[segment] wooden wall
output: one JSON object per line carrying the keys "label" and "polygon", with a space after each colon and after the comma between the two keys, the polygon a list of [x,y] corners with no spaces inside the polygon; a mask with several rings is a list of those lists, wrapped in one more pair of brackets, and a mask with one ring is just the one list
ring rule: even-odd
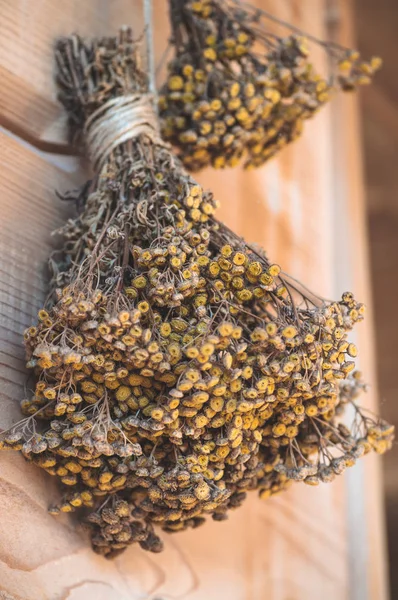
{"label": "wooden wall", "polygon": [[[365,54],[378,54],[384,59],[384,64],[373,86],[361,96],[361,109],[364,147],[366,195],[375,322],[378,376],[381,410],[388,420],[398,425],[397,381],[396,370],[398,359],[398,321],[396,303],[398,289],[398,83],[395,72],[398,43],[396,33],[398,25],[398,4],[393,0],[382,0],[375,5],[372,0],[356,0],[355,6],[356,12],[358,45]],[[398,561],[398,448],[396,444],[384,461],[384,477],[386,496],[388,535],[390,562],[391,598],[398,597],[398,572],[396,568]]]}
{"label": "wooden wall", "polygon": [[[26,465],[20,456],[0,453],[0,591],[20,600],[125,600],[130,599],[247,600],[385,600],[387,596],[384,572],[383,517],[380,500],[379,463],[372,457],[334,484],[313,489],[299,484],[286,494],[262,503],[255,495],[225,523],[208,522],[202,529],[167,537],[165,553],[152,556],[134,547],[111,563],[93,554],[85,538],[75,531],[69,520],[51,518],[46,509],[58,496],[52,479]],[[24,393],[25,375],[21,333],[32,321],[45,295],[44,264],[53,243],[50,233],[66,217],[66,207],[55,198],[54,190],[64,191],[85,180],[80,162],[67,155],[62,111],[57,104],[53,80],[52,46],[55,36],[77,31],[89,35],[110,33],[123,23],[132,24],[139,34],[142,24],[138,1],[107,0],[35,0],[0,0],[0,148],[0,267],[1,271],[0,370],[0,426],[5,427],[18,419],[18,401]],[[337,296],[349,288],[368,301],[367,262],[356,104],[354,99],[341,99],[308,124],[301,140],[259,171],[204,172],[199,181],[213,190],[222,203],[220,217],[250,241],[263,243],[272,259],[325,297]],[[330,34],[349,37],[347,1],[305,0],[258,0],[258,4],[322,37]],[[370,320],[358,333],[362,367],[373,379],[372,329]],[[166,2],[153,0],[158,57],[166,41]],[[376,403],[374,389],[365,400],[371,406]],[[326,68],[321,52],[316,60]]]}

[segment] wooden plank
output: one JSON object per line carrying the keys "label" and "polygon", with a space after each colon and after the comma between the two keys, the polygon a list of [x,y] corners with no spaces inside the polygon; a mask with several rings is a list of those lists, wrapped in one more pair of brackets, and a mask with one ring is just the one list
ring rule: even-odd
{"label": "wooden plank", "polygon": [[[113,0],[111,4],[105,0],[68,0],[64,2],[56,2],[52,0],[41,0],[33,4],[22,0],[0,2],[0,75],[2,83],[0,90],[0,124],[44,150],[70,152],[66,145],[66,134],[64,114],[56,99],[57,95],[54,82],[54,66],[53,51],[54,41],[57,37],[77,32],[82,35],[112,35],[122,25],[131,23],[138,38],[143,29],[142,2],[138,0]],[[155,35],[158,56],[165,44],[167,16],[167,3],[157,0],[155,8]]]}
{"label": "wooden plank", "polygon": [[[83,537],[66,520],[52,519],[45,510],[58,494],[50,478],[30,468],[17,456],[0,452],[0,491],[5,512],[0,533],[0,590],[24,600],[117,600],[145,598],[197,600],[227,598],[233,600],[319,600],[353,600],[350,584],[350,539],[361,531],[362,520],[355,524],[358,529],[348,530],[344,479],[315,489],[299,484],[283,495],[263,503],[254,496],[225,523],[210,522],[198,530],[166,537],[166,552],[153,556],[133,547],[112,563],[94,555]],[[326,109],[312,122],[307,124],[303,138],[260,171],[204,172],[199,180],[214,191],[223,204],[219,215],[250,241],[263,243],[272,259],[326,297],[334,295],[337,275],[334,264],[337,239],[331,223],[334,211],[332,160],[333,142],[337,154],[345,141],[332,136],[332,109]],[[0,427],[18,419],[15,401],[22,396],[25,378],[20,334],[31,321],[44,296],[43,267],[50,248],[49,231],[65,217],[51,190],[75,187],[75,177],[43,156],[2,134],[2,162],[0,175],[1,235],[0,269],[5,273],[2,304],[0,376],[4,377],[4,399],[0,404]],[[38,77],[13,117],[23,131],[31,131],[32,139],[62,141],[61,130],[55,127],[60,113],[50,113],[55,104],[52,82],[51,47],[54,33],[70,33],[86,15],[82,28],[95,35],[107,21],[99,9],[108,3],[44,0],[37,5],[29,26],[32,33],[31,44],[22,43],[17,66],[7,56],[4,63],[21,82],[29,80],[29,72]],[[257,1],[262,5],[324,37],[324,0],[295,0],[289,3]],[[27,22],[27,4],[19,0],[9,7],[7,27],[15,27],[8,40],[15,46],[15,28]],[[115,21],[133,21],[131,5],[115,2],[109,12]],[[164,36],[164,2],[155,1],[156,37]],[[370,598],[384,600],[383,582],[375,578]],[[359,202],[355,212],[346,213],[347,226],[363,218]],[[362,233],[357,250],[364,270],[366,265]],[[378,541],[368,555],[379,565],[374,553],[383,550]],[[380,504],[375,505],[374,527],[380,522]],[[16,102],[15,92],[7,99],[9,112]],[[38,50],[32,50],[32,40],[38,38]],[[345,183],[348,170],[341,171]],[[316,58],[325,66],[321,53]],[[369,459],[362,466],[368,472]],[[358,167],[358,157],[355,153],[354,166]],[[361,181],[357,170],[354,181]]]}
{"label": "wooden plank", "polygon": [[[396,167],[398,159],[398,98],[395,77],[395,57],[398,50],[398,41],[393,30],[398,18],[398,7],[394,0],[383,0],[375,11],[370,0],[356,0],[357,24],[357,34],[359,47],[368,54],[376,53],[384,59],[383,67],[377,77],[376,84],[363,94],[361,100],[363,137],[365,150],[367,207],[372,269],[376,342],[381,409],[386,418],[393,423],[398,423],[396,363],[398,358],[396,342],[398,331],[395,296],[398,291],[398,240],[396,235],[398,224],[398,208],[396,200],[398,192],[398,175]],[[384,486],[386,497],[390,562],[391,596],[398,590],[398,579],[394,559],[397,553],[397,512],[395,508],[398,496],[398,446],[395,445],[384,461]]]}
{"label": "wooden plank", "polygon": [[[335,263],[339,266],[335,274],[336,293],[340,293],[349,287],[368,307],[366,322],[357,332],[357,342],[361,351],[359,365],[369,384],[369,392],[361,400],[362,404],[372,411],[379,412],[375,367],[374,338],[370,277],[369,244],[366,222],[363,163],[359,118],[358,97],[346,94],[333,103],[333,175],[335,202],[334,218],[335,222]],[[384,512],[380,458],[373,455],[350,472],[347,477],[347,500],[350,556],[351,596],[352,600],[373,599],[387,599],[388,589]],[[336,0],[332,3],[337,19],[331,28],[332,37],[338,42],[348,46],[355,46],[353,3],[345,0]]]}
{"label": "wooden plank", "polygon": [[[374,211],[371,215],[369,233],[371,242],[372,278],[374,302],[374,313],[376,329],[376,344],[378,368],[378,376],[381,404],[380,409],[387,420],[393,423],[398,423],[398,409],[396,402],[398,388],[396,375],[398,323],[396,319],[396,295],[398,291],[398,241],[396,233],[398,228],[398,215],[383,205],[383,200],[390,201],[391,190],[383,187],[374,192],[379,209]],[[397,514],[395,508],[398,495],[398,448],[396,444],[383,460],[384,482],[384,489],[390,510],[387,509],[388,535],[390,547],[396,544],[396,538],[393,533],[393,524],[397,519]],[[390,556],[390,568],[395,564]],[[392,569],[390,574],[396,578]]]}

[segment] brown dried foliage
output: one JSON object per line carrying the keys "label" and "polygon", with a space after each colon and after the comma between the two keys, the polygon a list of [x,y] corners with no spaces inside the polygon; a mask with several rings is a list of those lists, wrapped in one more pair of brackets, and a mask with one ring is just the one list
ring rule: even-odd
{"label": "brown dried foliage", "polygon": [[[347,292],[338,303],[318,299],[268,260],[263,251],[251,247],[213,217],[217,202],[197,184],[165,146],[141,136],[115,148],[100,171],[78,196],[79,214],[61,229],[65,247],[51,260],[54,272],[51,297],[38,315],[38,323],[24,333],[29,367],[34,371],[37,384],[31,396],[21,402],[26,418],[3,435],[2,447],[15,450],[59,480],[66,491],[62,504],[51,509],[53,513],[78,511],[90,532],[94,550],[110,558],[135,542],[150,551],[159,552],[163,547],[154,527],[173,532],[200,525],[208,514],[216,520],[225,519],[230,509],[240,506],[248,490],[258,490],[263,499],[286,488],[292,480],[313,485],[331,480],[371,449],[383,453],[391,444],[393,428],[363,412],[353,400],[362,386],[355,368],[356,347],[347,340],[347,334],[363,317],[364,308]],[[87,43],[75,36],[59,41],[57,51],[59,94],[75,130],[81,130],[87,118],[107,100],[130,92],[146,93],[146,78],[139,65],[139,51],[127,29],[118,36]],[[354,406],[355,420],[350,430],[339,420],[347,404]]]}

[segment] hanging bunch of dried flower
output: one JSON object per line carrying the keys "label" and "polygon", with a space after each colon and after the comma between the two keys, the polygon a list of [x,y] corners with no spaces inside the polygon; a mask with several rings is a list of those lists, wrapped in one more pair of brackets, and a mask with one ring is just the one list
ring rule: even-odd
{"label": "hanging bunch of dried flower", "polygon": [[[167,80],[162,89],[159,101],[162,135],[177,147],[184,165],[193,172],[210,165],[216,168],[232,167],[241,162],[247,167],[258,167],[271,158],[301,134],[305,120],[311,118],[329,100],[335,89],[352,90],[359,85],[368,84],[381,63],[380,59],[374,58],[368,63],[361,60],[358,52],[349,50],[333,43],[323,42],[301,32],[297,28],[284,24],[289,30],[287,37],[280,37],[270,30],[271,21],[281,22],[267,13],[238,0],[170,0],[172,39],[176,57],[169,63]],[[317,73],[311,62],[309,42],[320,45],[330,58],[334,68],[334,75],[328,80]]]}
{"label": "hanging bunch of dried flower", "polygon": [[[370,449],[383,453],[391,444],[393,428],[361,411],[353,399],[363,386],[354,370],[355,346],[347,340],[347,333],[363,317],[364,307],[346,292],[340,302],[327,302],[315,297],[268,260],[262,251],[252,248],[214,217],[216,201],[195,182],[161,140],[138,50],[127,29],[117,36],[87,43],[76,36],[59,41],[57,48],[60,95],[74,131],[83,131],[97,173],[78,198],[79,215],[63,226],[64,249],[54,265],[53,297],[38,314],[38,324],[25,332],[28,366],[34,370],[37,383],[33,395],[21,403],[27,418],[3,435],[2,447],[21,451],[25,458],[59,479],[66,493],[62,502],[53,512],[78,510],[91,533],[94,550],[110,558],[134,542],[155,553],[163,548],[154,527],[173,532],[200,525],[208,515],[219,521],[242,503],[248,490],[258,490],[263,498],[286,488],[292,480],[314,485],[330,481]],[[339,421],[347,404],[354,406],[355,418],[351,430]]]}

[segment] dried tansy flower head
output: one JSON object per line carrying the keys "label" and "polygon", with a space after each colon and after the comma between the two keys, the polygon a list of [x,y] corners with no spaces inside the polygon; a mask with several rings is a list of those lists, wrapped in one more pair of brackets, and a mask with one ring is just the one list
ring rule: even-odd
{"label": "dried tansy flower head", "polygon": [[[74,36],[59,42],[57,52],[61,97],[75,129],[84,129],[95,148],[98,136],[113,148],[105,155],[99,145],[94,156],[102,165],[79,197],[79,215],[62,229],[65,242],[61,258],[54,262],[53,299],[38,314],[38,324],[25,332],[28,366],[34,370],[37,382],[33,395],[21,403],[27,418],[3,436],[3,447],[21,451],[26,458],[60,480],[65,490],[64,500],[52,512],[78,510],[91,533],[94,550],[111,557],[136,541],[145,549],[156,552],[163,548],[155,526],[169,533],[200,525],[208,514],[218,521],[226,518],[228,510],[240,506],[248,490],[258,490],[263,499],[286,488],[292,480],[313,484],[330,481],[369,449],[383,452],[392,444],[393,428],[365,414],[353,401],[362,384],[354,370],[355,346],[347,340],[347,333],[363,316],[364,308],[347,292],[339,302],[326,302],[316,298],[270,263],[262,251],[251,247],[212,216],[217,203],[187,173],[159,139],[149,108],[146,83],[129,30],[123,30],[117,38],[106,38],[89,44]],[[134,105],[130,117],[141,130],[122,142],[123,130],[113,109],[128,110]],[[356,416],[351,430],[339,422],[346,405],[353,404]],[[110,116],[115,126],[113,139],[107,134]]]}
{"label": "dried tansy flower head", "polygon": [[[284,24],[288,31],[287,37],[279,37],[270,30],[271,21],[281,22],[267,13],[238,0],[169,0],[175,57],[169,65],[168,78],[161,91],[159,107],[161,116],[162,134],[179,149],[181,158],[188,169],[194,171],[210,165],[216,168],[233,167],[242,161],[246,167],[259,167],[301,134],[305,120],[312,117],[330,98],[332,91],[338,88],[349,90],[370,82],[374,73],[380,66],[381,60],[375,57],[368,63],[362,61],[357,52],[298,33],[296,28]],[[310,60],[309,41],[322,46],[330,57],[337,72],[328,80],[317,73]]]}

